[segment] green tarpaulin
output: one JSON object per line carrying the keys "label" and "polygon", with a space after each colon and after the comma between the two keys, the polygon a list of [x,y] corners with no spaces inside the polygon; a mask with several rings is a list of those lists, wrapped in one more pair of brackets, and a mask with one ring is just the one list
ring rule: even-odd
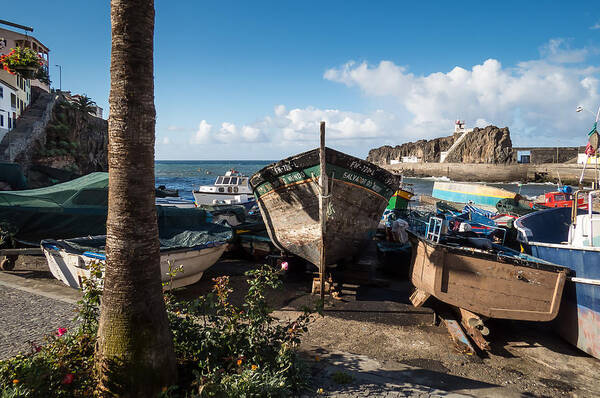
{"label": "green tarpaulin", "polygon": [[0,162],[0,181],[10,185],[12,190],[21,190],[27,188],[27,182],[24,176],[20,165],[16,163]]}
{"label": "green tarpaulin", "polygon": [[[108,173],[93,173],[68,182],[44,188],[20,191],[8,191],[0,192],[0,239],[3,246],[14,246],[20,242],[36,245],[43,239],[63,239],[88,236],[105,235],[108,209]],[[163,238],[168,239],[187,230],[197,230],[199,225],[209,223],[211,215],[204,210],[192,208],[184,209],[162,206],[157,206],[158,223],[160,234]],[[182,235],[181,239],[190,240]]]}

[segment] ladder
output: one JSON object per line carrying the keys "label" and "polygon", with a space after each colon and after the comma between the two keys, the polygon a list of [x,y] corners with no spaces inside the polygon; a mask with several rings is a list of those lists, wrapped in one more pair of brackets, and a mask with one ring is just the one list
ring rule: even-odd
{"label": "ladder", "polygon": [[439,243],[440,238],[442,230],[443,219],[438,217],[430,217],[428,227],[427,226],[426,238],[436,243]]}

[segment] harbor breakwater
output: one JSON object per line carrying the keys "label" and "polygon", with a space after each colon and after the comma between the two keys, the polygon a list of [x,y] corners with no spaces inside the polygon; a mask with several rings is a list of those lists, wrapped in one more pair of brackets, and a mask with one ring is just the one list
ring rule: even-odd
{"label": "harbor breakwater", "polygon": [[[577,185],[583,169],[583,165],[575,164],[558,164],[554,163],[538,164],[494,164],[472,163],[400,163],[391,165],[378,165],[388,170],[409,177],[446,177],[455,181],[478,182],[550,182],[555,183],[560,181],[564,184]],[[594,180],[594,164],[586,167],[583,183],[589,186]]]}

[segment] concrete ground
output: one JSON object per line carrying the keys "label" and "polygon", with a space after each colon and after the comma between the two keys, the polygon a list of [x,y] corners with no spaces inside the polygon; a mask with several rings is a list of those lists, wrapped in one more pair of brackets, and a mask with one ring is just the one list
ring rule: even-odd
{"label": "concrete ground", "polygon": [[[341,298],[336,300],[328,298],[323,316],[315,315],[303,340],[301,350],[314,376],[306,396],[376,396],[391,397],[414,396],[430,397],[441,396],[513,397],[522,396],[600,396],[600,362],[571,347],[552,332],[550,325],[507,321],[489,322],[491,352],[477,356],[468,356],[457,351],[444,325],[435,323],[433,311],[430,307],[415,308],[408,302],[409,284],[405,278],[396,276],[358,280],[341,284]],[[30,349],[30,342],[41,342],[44,334],[52,334],[59,327],[71,327],[75,301],[80,297],[79,292],[63,285],[51,276],[42,259],[24,256],[13,272],[0,272],[0,318],[4,327],[0,329],[0,359]],[[210,268],[197,284],[181,289],[176,294],[182,299],[192,299],[211,290],[213,277],[229,274],[233,290],[232,301],[240,303],[247,289],[244,272],[257,266],[251,262],[225,258]],[[284,290],[269,292],[268,298],[278,318],[296,317],[302,307],[315,302],[317,297],[310,294],[311,276],[301,272],[290,272],[285,278]]]}

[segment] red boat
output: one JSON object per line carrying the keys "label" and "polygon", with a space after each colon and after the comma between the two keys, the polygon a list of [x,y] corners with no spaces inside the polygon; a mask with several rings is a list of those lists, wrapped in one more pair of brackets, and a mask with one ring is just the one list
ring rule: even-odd
{"label": "red boat", "polygon": [[[550,192],[545,194],[545,201],[543,204],[548,207],[554,207],[552,208],[561,207],[572,207],[573,201],[573,196],[571,193],[559,192]],[[584,197],[580,197],[578,200],[578,208],[583,209],[587,209],[587,204]]]}

